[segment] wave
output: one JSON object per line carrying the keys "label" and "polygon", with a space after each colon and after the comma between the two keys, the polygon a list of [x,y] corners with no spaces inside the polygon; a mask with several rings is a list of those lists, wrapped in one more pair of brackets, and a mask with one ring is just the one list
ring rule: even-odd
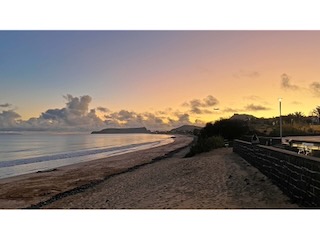
{"label": "wave", "polygon": [[110,156],[112,155],[135,151],[138,150],[163,145],[168,143],[168,141],[156,141],[152,142],[136,144],[132,144],[123,146],[98,149],[94,149],[67,153],[63,153],[51,155],[41,156],[29,158],[26,158],[0,162],[0,168],[17,166],[20,165],[45,162],[51,161],[68,159],[94,155],[106,153],[106,156]]}

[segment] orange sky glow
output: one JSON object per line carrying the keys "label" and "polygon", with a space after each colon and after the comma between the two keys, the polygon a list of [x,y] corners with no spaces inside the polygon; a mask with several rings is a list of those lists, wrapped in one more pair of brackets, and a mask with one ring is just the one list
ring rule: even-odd
{"label": "orange sky glow", "polygon": [[[95,115],[104,121],[106,117],[110,119],[122,110],[138,115],[143,119],[147,119],[151,116],[162,119],[163,123],[167,123],[174,119],[183,118],[185,123],[203,123],[231,116],[235,113],[245,113],[260,117],[272,117],[280,115],[278,97],[282,98],[282,111],[283,115],[299,111],[308,116],[312,110],[319,105],[320,91],[320,31],[116,31],[35,32],[29,31],[11,32],[1,31],[0,35],[1,47],[3,51],[0,81],[4,87],[1,91],[0,104],[10,103],[10,110],[18,113],[23,121],[27,121],[31,118],[37,118],[49,109],[61,109],[67,104],[63,96],[70,94],[75,97],[87,95],[92,98],[88,111],[100,107],[108,109],[108,113],[96,111]],[[119,123],[127,122],[117,115]],[[7,110],[3,107],[0,112]]]}

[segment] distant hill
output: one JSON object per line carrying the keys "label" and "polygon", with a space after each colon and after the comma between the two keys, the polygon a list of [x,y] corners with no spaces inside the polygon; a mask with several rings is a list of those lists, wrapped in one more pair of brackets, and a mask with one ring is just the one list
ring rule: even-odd
{"label": "distant hill", "polygon": [[203,127],[200,127],[192,125],[183,125],[183,126],[176,128],[173,129],[168,132],[173,133],[194,133],[192,132],[196,129],[199,130]]}
{"label": "distant hill", "polygon": [[237,120],[248,121],[257,119],[255,116],[246,114],[235,114],[229,119],[233,120]]}
{"label": "distant hill", "polygon": [[110,128],[104,129],[100,131],[94,131],[90,134],[124,134],[133,133],[131,134],[138,133],[149,133],[151,132],[144,127],[140,127],[142,128]]}

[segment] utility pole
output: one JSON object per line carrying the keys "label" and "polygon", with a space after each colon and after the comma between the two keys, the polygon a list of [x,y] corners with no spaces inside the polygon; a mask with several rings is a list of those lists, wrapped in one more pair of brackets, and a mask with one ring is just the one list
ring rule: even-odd
{"label": "utility pole", "polygon": [[282,145],[282,119],[281,108],[282,98],[279,98],[279,105],[280,115],[279,119],[280,127],[280,139]]}

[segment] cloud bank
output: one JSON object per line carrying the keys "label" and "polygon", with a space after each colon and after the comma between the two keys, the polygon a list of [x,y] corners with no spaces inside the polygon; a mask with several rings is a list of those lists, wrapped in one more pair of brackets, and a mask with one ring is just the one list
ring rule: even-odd
{"label": "cloud bank", "polygon": [[250,111],[263,111],[270,110],[270,108],[260,105],[250,104],[246,106],[245,109],[245,110]]}
{"label": "cloud bank", "polygon": [[315,95],[313,96],[320,97],[320,83],[318,82],[314,82],[310,84],[310,88],[311,92]]}
{"label": "cloud bank", "polygon": [[[7,103],[0,105],[3,109],[0,113],[0,130],[13,131],[23,130],[28,131],[34,130],[41,131],[90,131],[99,130],[105,128],[140,127],[145,127],[153,131],[158,130],[169,130],[187,124],[192,124],[202,126],[206,123],[200,119],[199,115],[204,114],[211,114],[220,108],[216,106],[220,103],[216,98],[210,95],[202,99],[194,99],[183,103],[182,106],[186,108],[183,112],[169,108],[152,112],[138,112],[122,109],[119,111],[113,111],[105,107],[100,106],[96,108],[89,108],[93,98],[88,95],[77,97],[67,94],[64,98],[65,102],[65,106],[61,108],[56,108],[48,109],[40,114],[38,117],[34,117],[27,120],[21,120],[21,116],[14,110],[10,109],[11,104]],[[230,108],[221,109],[221,112],[265,111],[271,109],[261,104],[249,104],[240,109]],[[250,96],[251,99],[257,99],[257,96]],[[196,120],[191,121],[191,117]]]}
{"label": "cloud bank", "polygon": [[227,107],[228,108],[226,108],[221,111],[228,113],[236,113],[244,110],[240,109],[239,109]]}
{"label": "cloud bank", "polygon": [[73,97],[72,95],[68,94],[69,95],[63,96],[66,101],[65,107],[60,109],[58,108],[54,109],[50,109],[40,114],[39,118],[32,118],[26,121],[21,121],[19,126],[23,129],[30,130],[74,130],[87,130],[100,128],[105,126],[105,123],[97,115],[95,109],[89,109],[89,105],[93,99],[87,95],[79,97]]}
{"label": "cloud bank", "polygon": [[300,87],[296,85],[292,84],[291,83],[291,77],[284,73],[284,74],[281,75],[281,87],[285,90],[291,90],[295,91],[300,89]]}
{"label": "cloud bank", "polygon": [[260,75],[260,73],[256,71],[247,71],[241,70],[238,72],[233,74],[234,77],[237,78],[258,78]]}
{"label": "cloud bank", "polygon": [[232,113],[236,113],[250,111],[250,112],[265,111],[269,110],[271,109],[262,105],[253,104],[249,104],[247,105],[243,108],[242,109],[230,108],[229,107],[224,109],[223,108],[223,112]]}
{"label": "cloud bank", "polygon": [[0,104],[0,108],[7,108],[11,106],[11,104],[6,103],[4,104]]}
{"label": "cloud bank", "polygon": [[207,97],[201,100],[199,99],[194,99],[188,102],[183,103],[182,105],[183,107],[187,107],[189,108],[189,112],[193,114],[209,114],[213,113],[213,111],[208,109],[219,104],[219,102],[216,98],[211,95],[208,95]]}
{"label": "cloud bank", "polygon": [[[92,97],[88,95],[77,97],[68,94],[62,97],[65,99],[65,107],[59,108],[49,109],[41,113],[39,117],[30,118],[29,120],[21,120],[21,116],[13,110],[6,110],[0,111],[0,130],[13,131],[26,130],[49,131],[88,131],[99,130],[104,128],[121,127],[141,127],[143,126],[151,130],[168,130],[186,124],[190,124],[203,125],[203,122],[199,120],[194,123],[191,122],[189,113],[176,111],[174,112],[171,108],[153,113],[148,112],[140,113],[123,109],[119,111],[112,111],[104,107],[98,107],[95,109],[90,109],[90,105],[92,101]],[[200,107],[202,108],[215,105],[218,101],[210,95],[198,103],[197,101],[191,101],[192,107]],[[7,108],[11,106],[11,104],[1,104],[0,107]],[[103,113],[103,116],[97,114],[97,112]]]}
{"label": "cloud bank", "polygon": [[0,128],[4,128],[5,129],[15,127],[19,126],[18,125],[18,120],[21,116],[17,113],[12,110],[7,110],[9,111],[4,111],[0,112]]}

